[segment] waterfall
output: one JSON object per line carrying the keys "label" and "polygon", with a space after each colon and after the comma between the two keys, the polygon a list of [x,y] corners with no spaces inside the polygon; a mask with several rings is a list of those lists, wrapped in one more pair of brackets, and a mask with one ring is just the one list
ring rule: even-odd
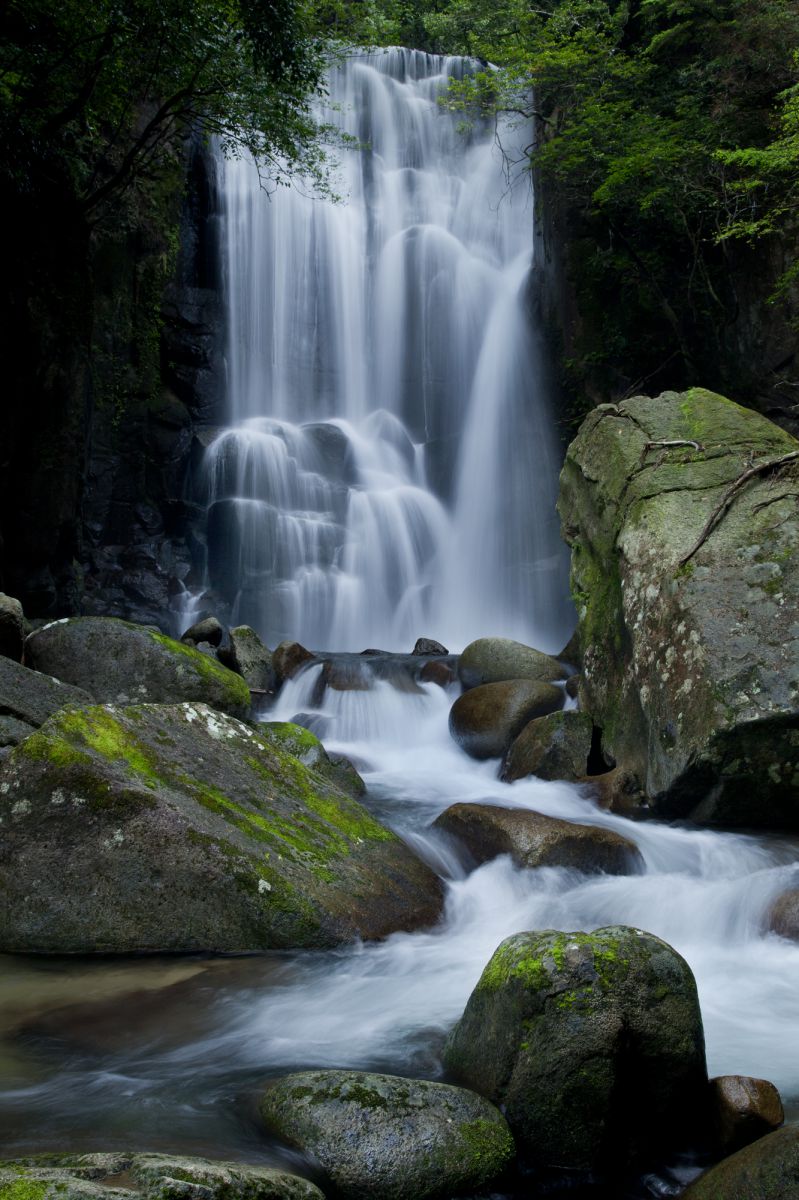
{"label": "waterfall", "polygon": [[409,649],[418,635],[438,638],[455,649],[483,634],[509,635],[557,653],[568,635],[565,559],[554,510],[559,457],[531,300],[533,213],[528,173],[509,177],[506,166],[531,139],[530,129],[485,124],[464,132],[459,118],[439,103],[451,80],[473,69],[466,60],[397,49],[354,56],[332,71],[323,120],[340,128],[356,148],[339,150],[334,184],[343,200],[321,199],[296,187],[264,191],[254,162],[244,157],[222,163],[227,317],[227,421],[205,454],[209,585],[229,606],[233,621],[252,624],[270,644],[293,637],[317,649]]}

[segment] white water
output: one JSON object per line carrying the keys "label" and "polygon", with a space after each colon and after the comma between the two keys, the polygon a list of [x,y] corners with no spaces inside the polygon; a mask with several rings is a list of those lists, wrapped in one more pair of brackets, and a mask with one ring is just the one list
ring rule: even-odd
{"label": "white water", "polygon": [[[452,77],[469,69],[463,60],[395,50],[354,58],[332,74],[327,118],[363,147],[339,152],[341,204],[314,198],[293,187],[268,197],[251,162],[243,158],[223,164],[224,232],[227,304],[229,425],[207,451],[209,584],[231,604],[233,621],[253,624],[270,644],[289,636],[319,649],[358,650],[370,645],[408,651],[420,634],[460,647],[485,632],[516,637],[556,652],[568,638],[565,556],[554,511],[558,457],[530,301],[533,217],[528,175],[508,181],[492,125],[465,135],[438,102]],[[531,140],[530,129],[499,130],[511,155]]]}

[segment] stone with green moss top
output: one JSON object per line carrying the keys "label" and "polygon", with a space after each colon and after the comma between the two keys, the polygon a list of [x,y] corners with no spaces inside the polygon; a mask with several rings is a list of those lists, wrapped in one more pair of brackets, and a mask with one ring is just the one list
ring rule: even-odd
{"label": "stone with green moss top", "polygon": [[140,626],[113,618],[81,617],[52,623],[31,634],[26,643],[26,660],[38,670],[83,689],[97,702],[127,703],[200,701],[232,716],[247,717],[250,710],[250,692],[244,679],[209,656],[150,627]]}
{"label": "stone with green moss top", "polygon": [[455,1078],[501,1106],[521,1151],[537,1166],[592,1171],[675,1148],[694,1137],[705,1099],[706,1075],[702,1026],[695,984],[688,965],[669,945],[649,933],[626,927],[609,927],[592,933],[547,931],[516,934],[503,942],[489,961],[446,1045],[443,1060]]}
{"label": "stone with green moss top", "polygon": [[361,798],[366,792],[366,785],[351,762],[342,755],[329,756],[320,739],[305,727],[289,722],[264,722],[258,727],[263,736],[310,768],[327,777],[339,788],[355,798]]}
{"label": "stone with green moss top", "polygon": [[96,706],[59,713],[11,753],[0,768],[0,818],[4,830],[0,859],[8,900],[0,913],[0,948],[44,952],[245,951],[305,946],[323,947],[434,923],[441,910],[441,885],[435,876],[396,835],[319,771],[310,769],[257,729],[199,703],[178,705]]}
{"label": "stone with green moss top", "polygon": [[507,1124],[499,1110],[483,1098],[467,1090],[442,1084],[371,1073],[332,1070],[302,1072],[281,1078],[268,1088],[260,1107],[267,1129],[320,1163],[338,1196],[346,1200],[431,1200],[480,1190],[494,1183],[514,1158],[514,1143]]}

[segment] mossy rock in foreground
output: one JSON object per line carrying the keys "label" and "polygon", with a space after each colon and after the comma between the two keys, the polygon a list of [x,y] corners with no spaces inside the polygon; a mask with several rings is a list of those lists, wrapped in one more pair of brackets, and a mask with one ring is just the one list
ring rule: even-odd
{"label": "mossy rock in foreground", "polygon": [[[92,1153],[75,1155],[45,1155],[28,1159],[0,1161],[0,1200],[134,1200],[140,1196],[148,1200],[323,1200],[321,1191],[308,1181],[281,1170],[260,1166],[157,1154]],[[125,1179],[122,1187],[116,1183],[121,1178]]]}
{"label": "mossy rock in foreground", "polygon": [[363,1072],[329,1070],[301,1072],[278,1079],[266,1092],[260,1110],[269,1130],[318,1161],[334,1186],[335,1194],[347,1200],[430,1200],[477,1191],[497,1178],[514,1158],[514,1143],[504,1117],[490,1102],[464,1089],[438,1083]]}
{"label": "mossy rock in foreground", "polygon": [[59,712],[10,754],[0,769],[0,880],[7,900],[0,911],[0,949],[37,952],[248,951],[294,947],[325,947],[434,923],[442,906],[440,881],[399,838],[323,774],[309,768],[259,731],[203,705],[96,706]]}
{"label": "mossy rock in foreground", "polygon": [[84,689],[96,702],[129,704],[151,702],[160,703],[201,702],[230,715],[246,718],[250,710],[250,691],[244,679],[195,647],[175,640],[155,629],[112,618],[98,617],[80,617],[53,622],[31,634],[26,643],[26,661],[37,670]]}
{"label": "mossy rock in foreground", "polygon": [[761,1138],[710,1169],[688,1188],[684,1195],[684,1200],[795,1200],[799,1195],[799,1126],[793,1124]]}
{"label": "mossy rock in foreground", "polygon": [[444,1062],[455,1078],[501,1106],[523,1156],[536,1166],[577,1170],[613,1170],[653,1152],[670,1150],[697,1141],[707,1094],[703,1031],[695,983],[689,967],[676,951],[653,935],[628,927],[608,927],[592,933],[529,932],[517,934],[502,942],[486,967],[445,1047]]}

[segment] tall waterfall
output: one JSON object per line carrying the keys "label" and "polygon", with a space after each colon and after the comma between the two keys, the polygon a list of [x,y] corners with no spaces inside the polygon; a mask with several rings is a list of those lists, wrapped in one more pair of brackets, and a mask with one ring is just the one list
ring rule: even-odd
{"label": "tall waterfall", "polygon": [[438,103],[452,79],[471,69],[463,60],[398,49],[353,57],[333,71],[325,120],[341,127],[358,146],[338,152],[337,202],[308,195],[296,187],[266,194],[252,160],[232,159],[222,164],[227,328],[228,426],[206,454],[210,585],[230,603],[233,620],[253,625],[271,643],[290,636],[318,649],[409,649],[418,635],[437,637],[455,650],[482,634],[503,634],[558,651],[568,633],[564,554],[554,512],[558,450],[547,408],[545,378],[531,311],[533,216],[528,175],[509,178],[505,166],[531,140],[529,129],[460,128],[460,120]]}

